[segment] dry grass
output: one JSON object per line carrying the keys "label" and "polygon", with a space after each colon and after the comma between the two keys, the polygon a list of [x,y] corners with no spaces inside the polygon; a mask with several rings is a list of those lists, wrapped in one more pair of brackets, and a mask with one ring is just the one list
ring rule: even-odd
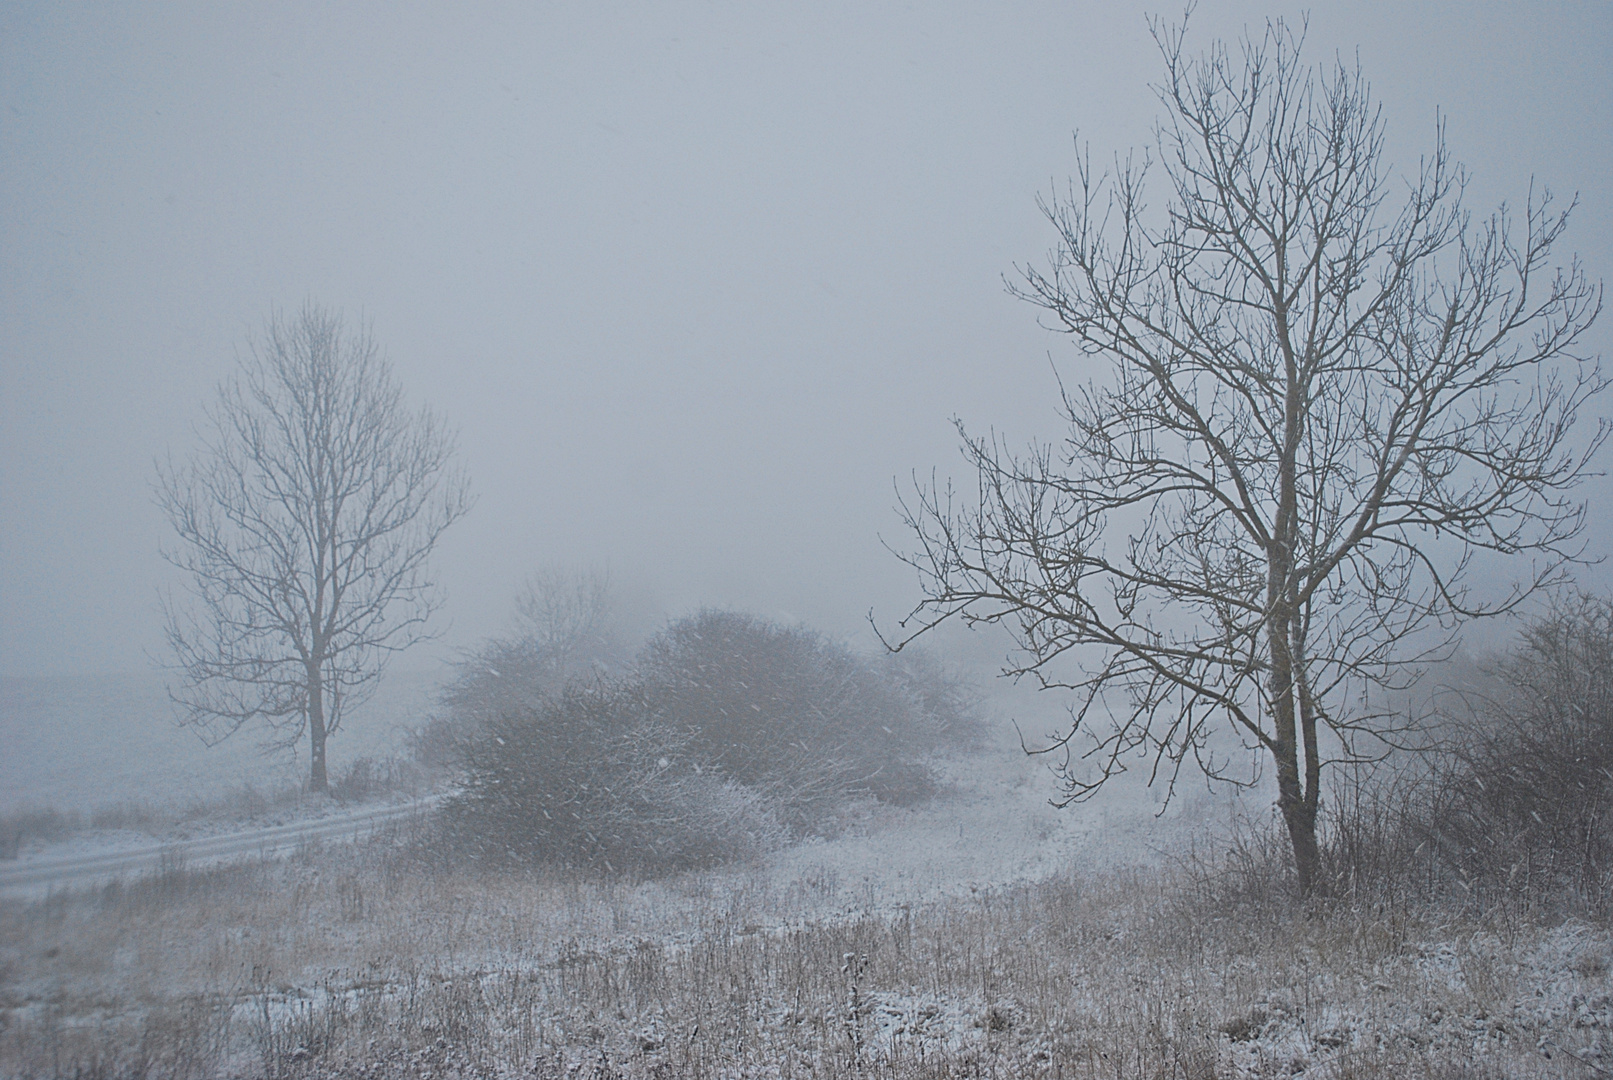
{"label": "dry grass", "polygon": [[[397,830],[361,847],[310,848],[283,862],[171,873],[94,893],[0,906],[0,1071],[9,1076],[641,1076],[1458,1077],[1593,1077],[1608,1059],[1610,935],[1604,927],[1513,912],[1339,904],[1327,910],[1299,906],[1274,889],[1233,891],[1193,866],[1088,870],[1005,872],[1001,849],[1076,843],[1009,795],[961,793],[934,814],[879,811],[861,840],[787,852],[752,867],[648,881],[431,869]],[[919,858],[952,842],[977,860],[950,873]],[[969,864],[996,880],[970,891]]]}

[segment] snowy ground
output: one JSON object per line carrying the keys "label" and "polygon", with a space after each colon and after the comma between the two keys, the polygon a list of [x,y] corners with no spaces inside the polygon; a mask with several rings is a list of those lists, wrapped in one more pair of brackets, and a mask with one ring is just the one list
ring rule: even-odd
{"label": "snowy ground", "polygon": [[[1130,780],[1092,805],[1057,812],[1046,769],[1020,755],[1007,728],[978,756],[946,764],[948,794],[928,808],[905,810],[866,804],[849,813],[841,834],[780,851],[752,865],[651,880],[434,871],[397,860],[402,832],[382,843],[301,842],[289,857],[222,839],[236,870],[167,866],[116,888],[0,903],[0,1075],[25,1075],[48,1060],[119,1062],[169,1046],[155,1075],[460,1076],[547,1075],[834,1076],[877,1065],[889,1077],[940,1075],[939,1068],[1004,1075],[1592,1077],[1613,1069],[1613,934],[1584,918],[1350,910],[1314,920],[1283,906],[1217,907],[1192,898],[1173,873],[1193,845],[1210,851],[1218,822],[1267,814],[1270,797],[1223,798],[1189,789],[1161,816],[1155,793]],[[83,855],[105,851],[110,838],[85,837]]]}
{"label": "snowy ground", "polygon": [[17,859],[0,861],[0,899],[38,899],[59,891],[95,888],[116,881],[161,874],[183,868],[196,870],[248,859],[264,860],[281,857],[311,843],[361,841],[400,819],[429,814],[441,797],[430,797],[343,806],[332,801],[307,800],[289,813],[274,815],[270,823],[245,828],[220,820],[191,821],[158,840],[146,833],[127,829],[80,831],[56,843],[24,842]]}

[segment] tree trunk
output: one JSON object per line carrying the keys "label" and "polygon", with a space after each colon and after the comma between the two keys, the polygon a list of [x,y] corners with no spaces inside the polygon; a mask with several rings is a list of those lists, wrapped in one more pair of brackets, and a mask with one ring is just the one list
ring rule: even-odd
{"label": "tree trunk", "polygon": [[[1320,881],[1320,859],[1315,830],[1316,814],[1314,801],[1308,798],[1299,767],[1300,735],[1295,699],[1294,658],[1289,635],[1291,612],[1280,610],[1273,615],[1269,632],[1272,672],[1270,682],[1272,718],[1277,741],[1272,748],[1279,786],[1278,805],[1287,827],[1294,855],[1299,887],[1302,895],[1311,896]],[[1314,745],[1306,746],[1308,766],[1315,761]],[[1314,734],[1307,729],[1306,743],[1314,744]]]}
{"label": "tree trunk", "polygon": [[1292,720],[1290,716],[1287,738],[1280,741],[1274,749],[1279,787],[1278,806],[1287,828],[1294,856],[1299,887],[1302,895],[1309,896],[1315,892],[1321,880],[1319,849],[1316,836],[1316,810],[1311,801],[1306,798],[1300,775]]}
{"label": "tree trunk", "polygon": [[1318,743],[1317,716],[1304,667],[1304,651],[1302,645],[1295,648],[1297,677],[1296,682],[1302,750],[1305,755],[1305,779],[1302,802],[1294,821],[1289,822],[1290,835],[1300,872],[1301,887],[1306,895],[1327,890],[1330,884],[1323,879],[1316,833],[1319,803],[1322,760]]}
{"label": "tree trunk", "polygon": [[1288,832],[1295,859],[1299,887],[1302,895],[1308,897],[1318,893],[1322,882],[1320,853],[1316,835],[1316,811],[1302,798],[1289,800],[1285,787],[1278,799]]}
{"label": "tree trunk", "polygon": [[311,748],[311,766],[309,791],[322,794],[328,790],[325,747],[327,734],[323,707],[322,678],[318,668],[310,668],[308,691],[308,717]]}

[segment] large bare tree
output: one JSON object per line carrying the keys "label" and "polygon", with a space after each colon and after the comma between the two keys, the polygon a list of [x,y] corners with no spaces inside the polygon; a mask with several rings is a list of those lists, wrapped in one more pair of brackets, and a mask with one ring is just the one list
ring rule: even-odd
{"label": "large bare tree", "polygon": [[[1573,495],[1607,426],[1574,434],[1575,417],[1607,381],[1579,344],[1601,307],[1602,288],[1554,253],[1568,216],[1532,191],[1524,212],[1473,219],[1462,205],[1465,175],[1449,158],[1440,126],[1432,151],[1403,182],[1384,163],[1383,120],[1359,69],[1339,61],[1318,70],[1301,61],[1302,35],[1275,21],[1258,37],[1189,57],[1179,28],[1152,25],[1165,64],[1153,147],[1098,174],[1084,153],[1067,192],[1041,204],[1059,239],[1046,267],[1024,269],[1013,289],[1090,360],[1061,389],[1064,441],[1015,453],[998,437],[960,436],[978,480],[978,502],[930,484],[904,503],[925,599],[902,626],[913,636],[950,617],[1009,626],[1023,650],[1006,672],[1077,694],[1070,727],[1055,743],[1067,802],[1086,797],[1140,756],[1172,790],[1186,763],[1228,780],[1233,759],[1212,753],[1211,731],[1227,725],[1273,765],[1302,890],[1322,888],[1316,826],[1324,766],[1406,734],[1377,689],[1406,685],[1466,619],[1509,609],[1581,555],[1582,504]],[[1498,587],[1472,588],[1475,568],[1514,579]],[[1159,211],[1144,200],[1148,180],[1160,179],[1166,196]]]}
{"label": "large bare tree", "polygon": [[326,790],[326,740],[339,730],[345,711],[371,694],[391,655],[427,637],[426,622],[439,603],[425,565],[437,540],[471,505],[466,481],[452,464],[453,436],[429,408],[411,412],[368,329],[349,332],[339,314],[307,304],[296,316],[275,313],[232,379],[221,385],[202,432],[203,446],[185,464],[160,464],[156,494],[179,539],[163,556],[186,574],[188,597],[165,599],[166,629],[180,679],[169,691],[185,722],[217,742],[255,721],[267,724],[273,744],[290,745],[309,737],[311,790]]}

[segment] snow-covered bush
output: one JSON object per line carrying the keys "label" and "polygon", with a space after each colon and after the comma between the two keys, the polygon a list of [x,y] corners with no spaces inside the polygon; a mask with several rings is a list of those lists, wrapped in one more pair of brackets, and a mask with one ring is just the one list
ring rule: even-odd
{"label": "snow-covered bush", "polygon": [[561,691],[568,679],[538,643],[530,638],[512,636],[488,640],[458,661],[455,677],[442,689],[439,700],[445,715],[459,731],[468,733],[484,721],[504,715],[534,710]]}
{"label": "snow-covered bush", "polygon": [[944,664],[934,653],[911,644],[900,652],[883,654],[883,665],[887,678],[908,695],[923,721],[908,730],[908,737],[914,749],[936,749],[974,745],[984,733],[979,710],[979,692],[960,673]]}
{"label": "snow-covered bush", "polygon": [[653,713],[641,683],[602,680],[591,683],[572,682],[552,697],[485,717],[459,741],[462,783],[443,808],[441,840],[458,856],[492,863],[595,865],[660,869],[711,864],[745,856],[772,846],[781,830],[759,797],[705,768],[686,754],[687,738]]}
{"label": "snow-covered bush", "polygon": [[1443,851],[1470,877],[1480,877],[1515,888],[1568,887],[1601,907],[1613,899],[1613,674],[1613,600],[1581,594],[1525,628],[1519,646],[1493,670],[1507,690],[1483,703],[1478,713],[1483,721],[1460,749],[1450,776],[1453,798],[1435,827]]}
{"label": "snow-covered bush", "polygon": [[[925,684],[919,669],[871,661],[819,634],[800,627],[782,627],[746,613],[708,609],[673,623],[649,642],[639,656],[638,669],[658,716],[688,738],[688,751],[740,783],[769,797],[793,832],[811,832],[823,827],[851,793],[864,792],[897,804],[910,805],[929,797],[935,786],[919,757],[943,741],[948,723],[962,728],[960,717],[932,712],[918,687]],[[947,690],[932,694],[937,705],[963,710]]]}
{"label": "snow-covered bush", "polygon": [[947,742],[964,742],[973,730],[971,703],[961,683],[924,658],[868,658],[809,630],[781,627],[747,614],[708,610],[670,624],[644,647],[628,675],[584,673],[573,663],[589,649],[560,650],[554,634],[518,634],[489,642],[461,663],[459,675],[442,696],[443,715],[414,734],[415,755],[426,767],[444,763],[461,776],[461,787],[442,812],[442,839],[453,849],[476,859],[661,868],[711,864],[768,849],[786,836],[826,832],[852,797],[869,795],[900,806],[929,799],[937,787],[924,757]]}
{"label": "snow-covered bush", "polygon": [[1324,817],[1323,852],[1335,893],[1395,895],[1419,901],[1442,899],[1487,906],[1504,899],[1553,904],[1565,898],[1603,912],[1613,907],[1613,601],[1581,595],[1524,628],[1519,644],[1503,659],[1488,666],[1489,688],[1452,694],[1440,749],[1402,758],[1392,767],[1340,778],[1337,798]]}

